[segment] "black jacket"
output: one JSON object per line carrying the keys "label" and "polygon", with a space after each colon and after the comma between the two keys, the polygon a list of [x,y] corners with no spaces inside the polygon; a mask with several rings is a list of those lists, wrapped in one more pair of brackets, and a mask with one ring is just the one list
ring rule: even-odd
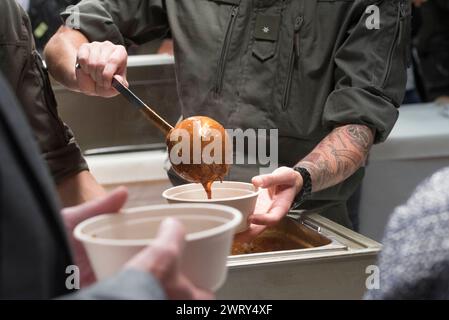
{"label": "black jacket", "polygon": [[[73,264],[68,243],[59,213],[60,209],[50,176],[41,158],[33,137],[19,106],[2,76],[0,74],[0,299],[48,299],[71,293],[66,288],[66,268]],[[104,283],[92,287],[86,291],[81,291],[69,297],[83,299],[97,298],[116,299],[162,299],[164,295],[156,281],[149,275],[135,271],[127,271]]]}
{"label": "black jacket", "polygon": [[60,12],[66,9],[66,8],[79,2],[79,0],[30,0],[30,6],[28,12],[30,17],[32,28],[34,35],[37,49],[42,52],[46,44],[62,24],[62,21],[59,15]]}
{"label": "black jacket", "polygon": [[414,40],[414,44],[417,50],[418,55],[419,75],[423,84],[422,92],[425,101],[432,101],[442,96],[449,96],[449,25],[448,21],[449,15],[449,1],[445,0],[433,0],[425,3],[417,10],[422,20],[421,26]]}

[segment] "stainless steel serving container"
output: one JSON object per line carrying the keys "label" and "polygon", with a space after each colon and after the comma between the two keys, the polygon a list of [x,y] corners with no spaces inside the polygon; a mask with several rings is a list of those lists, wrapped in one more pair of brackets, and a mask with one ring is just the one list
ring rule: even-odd
{"label": "stainless steel serving container", "polygon": [[381,248],[380,244],[333,222],[317,214],[313,214],[302,217],[295,216],[303,227],[308,229],[309,233],[301,233],[302,238],[307,242],[308,238],[317,239],[323,239],[321,244],[311,248],[234,256],[229,257],[229,271],[227,280],[224,286],[217,294],[218,299],[361,299],[366,290],[367,272],[367,267],[376,263],[377,255]]}

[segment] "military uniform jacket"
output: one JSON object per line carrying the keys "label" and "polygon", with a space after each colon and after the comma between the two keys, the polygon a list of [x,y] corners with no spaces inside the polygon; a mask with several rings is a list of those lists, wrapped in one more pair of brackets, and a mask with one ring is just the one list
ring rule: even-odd
{"label": "military uniform jacket", "polygon": [[[376,143],[384,141],[394,126],[405,89],[410,37],[410,2],[405,0],[164,0],[83,0],[72,10],[62,13],[67,22],[78,22],[77,28],[92,41],[109,41],[123,45],[140,44],[165,35],[169,30],[174,40],[178,94],[181,102],[183,116],[204,115],[216,119],[228,129],[240,128],[245,129],[279,129],[279,165],[292,166],[312,151],[319,142],[337,126],[348,124],[362,124],[374,129]],[[330,205],[343,207],[346,200],[353,192],[363,177],[363,168],[342,184],[315,194],[305,207],[314,208]],[[257,166],[242,166],[234,165],[228,179],[247,181],[258,173]]]}

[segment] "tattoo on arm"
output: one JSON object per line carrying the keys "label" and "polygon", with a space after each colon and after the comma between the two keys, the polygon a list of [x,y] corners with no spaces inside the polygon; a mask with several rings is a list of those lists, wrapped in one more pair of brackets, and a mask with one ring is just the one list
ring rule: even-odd
{"label": "tattoo on arm", "polygon": [[345,180],[357,171],[360,167],[364,165],[374,140],[374,131],[365,125],[346,125],[335,129],[306,157],[297,165],[304,167],[309,170],[312,178],[313,191],[316,192],[333,186]]}

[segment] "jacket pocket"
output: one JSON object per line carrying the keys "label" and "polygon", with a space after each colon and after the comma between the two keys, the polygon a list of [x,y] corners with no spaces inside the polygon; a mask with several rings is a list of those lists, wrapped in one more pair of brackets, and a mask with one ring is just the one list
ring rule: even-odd
{"label": "jacket pocket", "polygon": [[259,13],[257,16],[256,21],[254,32],[254,43],[252,51],[253,55],[262,62],[264,62],[274,57],[276,52],[278,41],[281,18],[281,15],[268,15]]}
{"label": "jacket pocket", "polygon": [[215,83],[215,93],[217,96],[221,94],[222,90],[224,76],[227,59],[232,38],[232,34],[234,29],[236,19],[238,15],[239,9],[239,4],[233,4],[231,8],[229,20],[226,30],[221,50],[217,68],[217,73]]}
{"label": "jacket pocket", "polygon": [[294,72],[298,61],[300,56],[300,31],[304,21],[304,19],[302,16],[298,16],[295,20],[294,29],[293,35],[291,43],[287,77],[285,83],[283,92],[282,105],[282,109],[283,111],[287,110],[290,100],[291,90]]}

